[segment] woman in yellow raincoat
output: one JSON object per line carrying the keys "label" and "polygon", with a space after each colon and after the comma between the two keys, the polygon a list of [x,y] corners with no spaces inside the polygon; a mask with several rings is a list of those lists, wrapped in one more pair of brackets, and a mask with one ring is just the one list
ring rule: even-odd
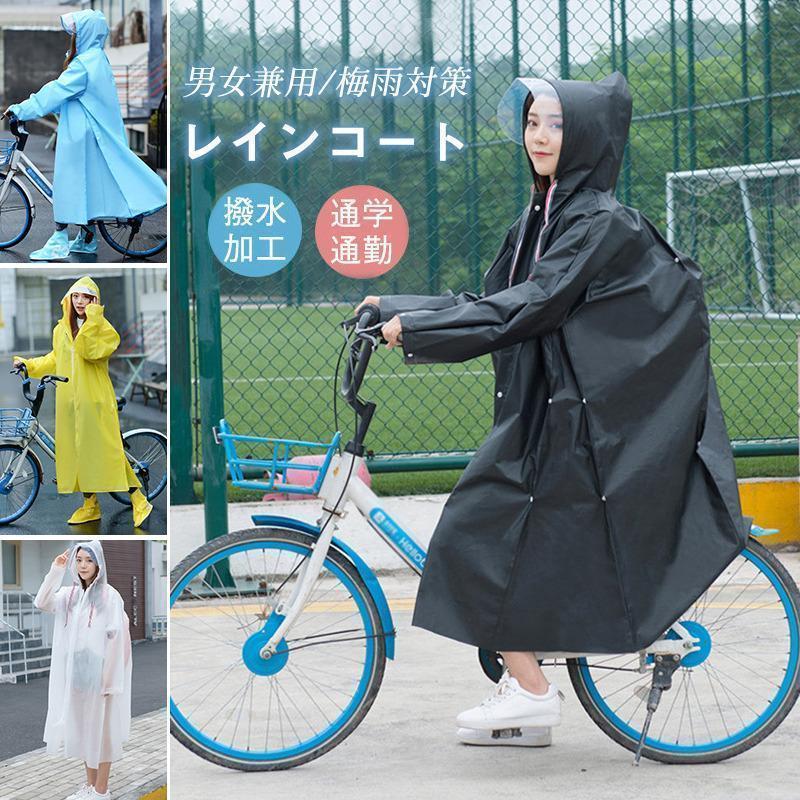
{"label": "woman in yellow raincoat", "polygon": [[118,420],[116,396],[108,372],[108,360],[120,343],[119,334],[105,318],[98,286],[90,276],[84,276],[76,281],[62,299],[62,317],[53,331],[53,349],[46,355],[34,358],[13,357],[15,365],[24,363],[30,376],[36,378],[49,373],[67,377],[69,382],[60,385],[56,393],[56,474],[59,493],[83,492],[85,503],[67,520],[71,525],[100,520],[101,511],[96,492],[128,491],[131,496],[135,528],[139,527],[151,513],[152,507],[140,488],[140,484],[124,453]]}

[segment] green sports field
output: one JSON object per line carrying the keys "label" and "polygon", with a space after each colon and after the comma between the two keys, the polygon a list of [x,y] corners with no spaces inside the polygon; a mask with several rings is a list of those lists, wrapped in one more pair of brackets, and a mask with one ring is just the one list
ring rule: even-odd
{"label": "green sports field", "polygon": [[[320,441],[328,439],[335,428],[333,410],[333,377],[343,337],[338,323],[354,313],[351,305],[312,307],[261,306],[254,304],[222,310],[223,367],[226,417],[236,433]],[[372,359],[361,397],[378,403],[367,444],[375,454],[440,453],[475,450],[491,427],[493,375],[489,356],[459,364],[406,366],[399,351],[381,347]],[[797,434],[797,326],[796,321],[736,319],[712,322],[713,364],[730,436],[735,440],[795,438]],[[347,437],[354,418],[339,396],[339,427]]]}

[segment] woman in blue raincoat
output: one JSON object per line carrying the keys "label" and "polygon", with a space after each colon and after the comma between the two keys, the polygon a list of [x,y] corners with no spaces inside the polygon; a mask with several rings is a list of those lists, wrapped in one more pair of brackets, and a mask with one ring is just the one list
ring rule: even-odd
{"label": "woman in blue raincoat", "polygon": [[[166,187],[161,178],[142,162],[128,147],[112,69],[103,48],[110,29],[102,12],[88,9],[61,15],[61,26],[71,37],[63,72],[23,102],[11,105],[7,110],[23,121],[58,112],[59,118],[53,185],[53,201],[56,229],[44,247],[30,254],[31,261],[65,261],[71,253],[96,254],[97,244],[93,221],[100,218],[117,217],[126,219],[155,211],[166,204]],[[75,239],[68,240],[68,223],[82,226]]]}

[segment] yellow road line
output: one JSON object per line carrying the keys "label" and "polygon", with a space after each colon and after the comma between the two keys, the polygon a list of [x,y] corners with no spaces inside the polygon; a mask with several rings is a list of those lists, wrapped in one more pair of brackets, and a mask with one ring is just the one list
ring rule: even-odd
{"label": "yellow road line", "polygon": [[167,787],[163,786],[156,790],[140,797],[140,800],[167,800]]}

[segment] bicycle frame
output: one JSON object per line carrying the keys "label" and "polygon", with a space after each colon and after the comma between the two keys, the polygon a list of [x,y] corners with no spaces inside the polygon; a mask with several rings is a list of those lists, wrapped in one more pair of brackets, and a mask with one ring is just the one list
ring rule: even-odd
{"label": "bicycle frame", "polygon": [[[53,186],[26,154],[17,148],[14,152],[5,179],[0,187],[0,205],[4,202],[11,186],[11,181],[18,173],[27,179],[49,203],[53,204]],[[31,207],[35,210],[34,204],[31,198]]]}
{"label": "bicycle frame", "polygon": [[[317,580],[338,524],[337,520],[344,517],[346,503],[350,499],[369,525],[414,572],[421,576],[427,553],[404,527],[391,517],[381,505],[380,499],[357,475],[364,462],[364,458],[345,451],[341,456],[334,456],[319,491],[323,512],[317,523],[321,532],[315,544],[311,557],[305,560],[300,568],[297,581],[288,599],[280,601],[273,612],[284,618],[261,650],[261,656],[267,658],[275,653],[282,638],[286,636],[294,621],[301,612]],[[691,636],[684,626],[677,622],[670,626],[678,638],[657,640],[644,650],[640,651],[640,670],[644,671],[648,656],[673,658],[679,660],[699,648],[699,640]],[[602,655],[596,653],[536,652],[540,659],[563,659]]]}

